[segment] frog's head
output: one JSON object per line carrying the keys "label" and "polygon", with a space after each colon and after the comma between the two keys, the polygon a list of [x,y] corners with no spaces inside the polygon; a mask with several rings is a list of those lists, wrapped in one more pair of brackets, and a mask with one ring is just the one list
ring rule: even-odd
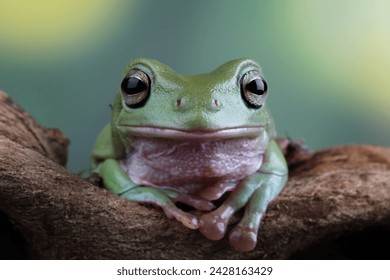
{"label": "frog's head", "polygon": [[120,91],[115,102],[113,110],[113,127],[123,134],[159,137],[179,139],[216,139],[248,135],[257,135],[268,124],[268,115],[264,105],[267,94],[267,86],[260,68],[256,62],[246,59],[240,59],[227,62],[210,73],[193,76],[184,76],[177,73],[165,65],[152,59],[141,58],[131,62],[126,69],[121,85]]}

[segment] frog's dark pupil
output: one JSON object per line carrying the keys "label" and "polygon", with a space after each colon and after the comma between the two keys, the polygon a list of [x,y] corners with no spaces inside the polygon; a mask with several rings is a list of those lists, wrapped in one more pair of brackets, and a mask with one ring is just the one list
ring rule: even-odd
{"label": "frog's dark pupil", "polygon": [[262,95],[266,92],[267,88],[266,83],[262,80],[258,78],[253,80],[246,85],[246,90],[247,90],[252,93],[258,95]]}
{"label": "frog's dark pupil", "polygon": [[128,77],[123,80],[121,87],[124,92],[128,94],[135,94],[144,91],[146,88],[146,84],[142,81],[139,79],[135,77]]}

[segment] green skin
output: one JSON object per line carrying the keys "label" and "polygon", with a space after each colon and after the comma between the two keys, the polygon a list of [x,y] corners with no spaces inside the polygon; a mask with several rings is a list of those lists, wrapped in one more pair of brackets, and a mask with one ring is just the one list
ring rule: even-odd
{"label": "green skin", "polygon": [[[261,108],[252,108],[245,103],[241,91],[240,80],[247,72],[254,71],[263,79],[260,67],[254,61],[245,59],[234,60],[226,63],[210,73],[194,76],[185,76],[178,74],[163,64],[151,59],[140,58],[131,62],[125,72],[125,76],[134,69],[142,70],[150,79],[149,99],[139,108],[129,108],[125,101],[126,94],[120,90],[113,105],[111,123],[106,126],[99,136],[92,152],[92,168],[102,177],[105,187],[112,192],[128,200],[144,203],[150,203],[161,207],[169,218],[175,218],[189,228],[200,230],[203,235],[212,240],[222,239],[225,235],[230,218],[240,209],[245,207],[244,215],[238,224],[230,231],[229,240],[232,246],[238,250],[247,251],[255,248],[261,219],[265,212],[270,201],[276,197],[286,183],[288,171],[285,159],[274,139],[275,135],[273,120],[265,104],[261,104]],[[191,188],[192,183],[179,173],[171,178],[173,187],[167,186],[165,181],[163,186],[136,183],[124,169],[123,160],[136,151],[139,144],[143,139],[160,142],[173,147],[178,143],[210,143],[214,141],[220,141],[224,143],[233,143],[231,147],[240,147],[236,143],[242,139],[258,139],[251,149],[261,154],[262,158],[260,167],[235,181],[225,175],[213,179],[213,184]],[[199,210],[197,215],[181,210],[174,204],[179,201]],[[219,197],[222,202],[215,210],[214,203]],[[177,178],[184,179],[177,184],[172,182]],[[159,162],[163,165],[164,159],[160,157]],[[249,173],[250,166],[243,169]],[[226,191],[228,196],[222,196]]]}

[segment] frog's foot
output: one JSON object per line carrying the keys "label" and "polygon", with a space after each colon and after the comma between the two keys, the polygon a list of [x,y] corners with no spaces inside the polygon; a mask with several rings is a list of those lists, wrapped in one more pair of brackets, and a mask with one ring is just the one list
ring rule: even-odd
{"label": "frog's foot", "polygon": [[201,216],[199,222],[201,223],[199,228],[201,233],[209,239],[212,240],[219,240],[223,238],[226,232],[228,222],[231,216],[234,212],[232,208],[228,207],[221,206],[221,207],[214,211],[210,213],[205,214]]}
{"label": "frog's foot", "polygon": [[240,221],[229,234],[229,241],[234,248],[241,251],[248,251],[253,250],[257,242],[257,236],[260,225],[261,218],[269,202],[268,197],[267,188],[258,187],[254,192],[246,188],[247,194],[242,190],[231,194],[228,201],[223,204],[216,210],[200,217],[200,224],[199,229],[203,235],[212,240],[219,240],[223,238],[226,232],[228,223],[232,215],[246,204],[244,215]]}
{"label": "frog's foot", "polygon": [[161,207],[168,218],[174,218],[180,222],[185,226],[191,229],[196,229],[199,227],[199,223],[198,218],[194,215],[185,212],[176,207],[176,206],[168,195],[161,191],[150,187],[143,187],[139,186],[131,189],[120,194],[120,196],[131,201],[149,203]]}
{"label": "frog's foot", "polygon": [[261,173],[258,172],[248,177],[232,192],[221,206],[212,212],[204,215],[199,218],[199,229],[203,235],[212,240],[218,240],[223,238],[226,232],[228,222],[234,213],[245,206],[245,212],[241,220],[232,231],[229,237],[230,244],[238,250],[245,251],[251,250],[256,246],[258,229],[259,231],[261,217],[265,212],[270,201],[279,193],[280,189],[285,183],[286,177]]}
{"label": "frog's foot", "polygon": [[242,251],[250,251],[254,249],[257,243],[258,228],[255,228],[243,225],[242,223],[238,223],[234,228],[229,234],[229,241],[232,246],[237,250]]}
{"label": "frog's foot", "polygon": [[256,245],[257,241],[257,237],[260,226],[261,219],[266,210],[268,205],[270,201],[275,195],[274,191],[275,187],[268,180],[268,184],[264,184],[255,190],[249,201],[245,208],[245,212],[241,220],[232,230],[229,235],[229,239],[230,243],[236,250],[245,251],[249,251],[254,249]]}
{"label": "frog's foot", "polygon": [[250,176],[245,180],[241,182],[233,192],[229,194],[227,198],[221,206],[215,210],[209,213],[203,215],[199,218],[200,222],[199,227],[201,233],[209,239],[214,240],[218,240],[223,238],[226,232],[227,226],[229,221],[233,214],[246,205],[253,193],[263,180],[261,179],[262,177],[258,174]]}

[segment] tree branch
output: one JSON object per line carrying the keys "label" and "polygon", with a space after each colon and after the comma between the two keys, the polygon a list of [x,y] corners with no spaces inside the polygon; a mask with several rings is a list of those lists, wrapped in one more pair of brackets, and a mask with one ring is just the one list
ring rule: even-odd
{"label": "tree branch", "polygon": [[27,243],[33,258],[56,259],[175,259],[282,259],[292,257],[300,251],[327,240],[333,240],[352,233],[374,228],[390,231],[390,148],[356,145],[332,148],[311,155],[299,154],[290,161],[290,179],[282,193],[270,206],[262,222],[258,245],[254,251],[246,253],[235,251],[229,246],[227,240],[209,241],[197,231],[187,229],[177,222],[166,218],[161,210],[126,201],[77,177],[61,166],[66,160],[67,139],[59,131],[43,128],[4,94],[0,92],[0,210],[10,219]]}

